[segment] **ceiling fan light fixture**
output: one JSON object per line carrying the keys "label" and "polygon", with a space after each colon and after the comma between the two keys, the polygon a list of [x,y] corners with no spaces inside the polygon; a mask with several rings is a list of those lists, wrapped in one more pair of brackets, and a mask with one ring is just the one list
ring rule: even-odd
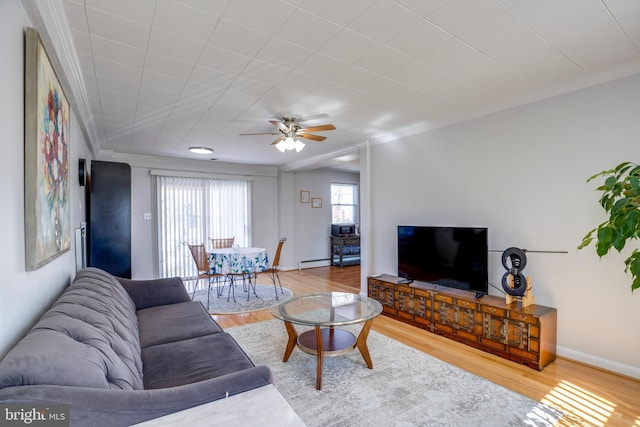
{"label": "ceiling fan light fixture", "polygon": [[304,148],[305,144],[297,138],[290,137],[286,137],[286,138],[275,145],[278,150],[283,153],[290,150],[296,150],[296,153],[300,151]]}
{"label": "ceiling fan light fixture", "polygon": [[295,148],[296,152],[300,152],[305,146],[305,144],[301,141],[299,139],[295,139],[294,144],[294,150]]}
{"label": "ceiling fan light fixture", "polygon": [[214,150],[210,148],[206,147],[199,147],[195,146],[197,147],[190,147],[189,150],[191,153],[198,154],[206,155],[211,154],[215,151]]}

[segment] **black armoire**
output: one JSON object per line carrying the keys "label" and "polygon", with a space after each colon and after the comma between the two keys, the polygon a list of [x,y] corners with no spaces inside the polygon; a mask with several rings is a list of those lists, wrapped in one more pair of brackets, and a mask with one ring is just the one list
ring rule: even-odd
{"label": "black armoire", "polygon": [[118,277],[131,278],[131,168],[129,164],[103,161],[91,161],[91,171],[87,185],[88,203],[87,207],[88,225],[88,265],[102,269]]}

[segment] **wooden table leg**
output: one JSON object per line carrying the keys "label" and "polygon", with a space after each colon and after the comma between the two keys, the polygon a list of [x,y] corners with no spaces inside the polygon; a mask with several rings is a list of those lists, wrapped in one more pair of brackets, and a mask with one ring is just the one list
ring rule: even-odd
{"label": "wooden table leg", "polygon": [[288,340],[286,348],[283,359],[283,362],[287,362],[292,352],[296,345],[298,336],[297,332],[293,324],[285,321],[285,325],[288,335]]}
{"label": "wooden table leg", "polygon": [[368,337],[369,332],[373,322],[373,319],[369,319],[371,320],[366,321],[364,326],[357,338],[356,345],[360,352],[368,368],[372,370],[373,366],[366,342]]}
{"label": "wooden table leg", "polygon": [[323,351],[322,334],[320,326],[315,326],[316,347],[317,357],[317,362],[316,385],[316,389],[321,391],[322,377],[322,357]]}

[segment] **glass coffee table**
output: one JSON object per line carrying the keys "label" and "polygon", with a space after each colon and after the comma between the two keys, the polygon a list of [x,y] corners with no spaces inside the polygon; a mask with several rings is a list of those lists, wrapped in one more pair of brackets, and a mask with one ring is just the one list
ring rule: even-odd
{"label": "glass coffee table", "polygon": [[[301,351],[317,356],[316,389],[320,390],[322,382],[322,363],[323,357],[336,356],[348,353],[357,347],[370,370],[373,366],[366,342],[374,318],[382,312],[382,305],[377,301],[371,298],[357,294],[337,292],[310,294],[294,297],[270,309],[271,314],[275,317],[284,321],[288,336],[288,340],[284,355],[283,362],[287,362],[293,350],[297,346]],[[365,323],[357,337],[352,333],[338,327],[361,323]],[[314,328],[298,334],[294,325],[309,326]]]}

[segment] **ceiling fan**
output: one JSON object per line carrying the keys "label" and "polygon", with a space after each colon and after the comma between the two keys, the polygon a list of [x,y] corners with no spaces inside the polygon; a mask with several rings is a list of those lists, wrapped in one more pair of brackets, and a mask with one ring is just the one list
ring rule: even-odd
{"label": "ceiling fan", "polygon": [[318,116],[307,118],[298,118],[286,116],[278,120],[269,120],[270,123],[277,128],[278,132],[246,133],[240,134],[241,136],[250,135],[279,135],[279,137],[270,144],[275,145],[281,152],[294,149],[298,152],[306,145],[298,138],[309,139],[318,142],[324,141],[327,137],[311,134],[314,132],[327,131],[336,129],[333,124],[328,124],[303,128],[300,124],[300,122],[316,119]]}

